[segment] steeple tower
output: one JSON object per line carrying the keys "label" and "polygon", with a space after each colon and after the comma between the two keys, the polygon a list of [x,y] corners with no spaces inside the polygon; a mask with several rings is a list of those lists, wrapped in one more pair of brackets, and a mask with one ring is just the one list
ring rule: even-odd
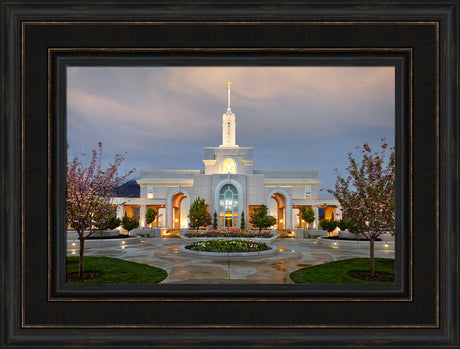
{"label": "steeple tower", "polygon": [[229,80],[227,84],[228,86],[228,102],[227,111],[223,114],[222,135],[222,139],[223,139],[221,147],[239,147],[235,143],[235,115],[231,110],[230,98],[231,96],[231,83]]}
{"label": "steeple tower", "polygon": [[228,86],[228,102],[227,113],[231,113],[231,106],[230,102],[231,94],[231,82],[229,81],[227,82]]}

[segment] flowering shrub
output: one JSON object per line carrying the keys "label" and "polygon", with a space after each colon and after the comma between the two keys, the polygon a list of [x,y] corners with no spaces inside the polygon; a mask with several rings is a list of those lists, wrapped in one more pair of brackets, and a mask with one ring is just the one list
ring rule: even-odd
{"label": "flowering shrub", "polygon": [[206,241],[200,241],[191,243],[185,246],[185,248],[196,251],[215,252],[229,253],[232,252],[254,252],[267,250],[271,249],[264,243],[245,240],[208,240]]}
{"label": "flowering shrub", "polygon": [[250,231],[246,231],[237,229],[227,230],[222,230],[212,229],[214,230],[209,230],[205,232],[201,232],[189,231],[185,233],[185,236],[190,238],[195,237],[231,237],[252,238],[269,238],[275,235],[273,232],[267,231],[256,232]]}

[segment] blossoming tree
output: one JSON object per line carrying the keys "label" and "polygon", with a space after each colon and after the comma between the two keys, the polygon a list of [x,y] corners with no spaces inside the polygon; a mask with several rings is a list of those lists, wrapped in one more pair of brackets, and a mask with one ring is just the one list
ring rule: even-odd
{"label": "blossoming tree", "polygon": [[375,277],[374,242],[383,232],[394,232],[395,226],[395,152],[394,147],[388,148],[386,140],[382,139],[381,152],[373,152],[367,143],[355,149],[361,154],[361,159],[356,159],[352,156],[352,152],[348,152],[348,159],[350,164],[347,168],[348,175],[344,178],[338,174],[334,190],[328,190],[329,193],[333,194],[342,205],[344,216],[352,221],[356,231],[361,232],[370,243],[370,276]]}
{"label": "blossoming tree", "polygon": [[66,218],[68,226],[73,229],[78,233],[80,245],[79,266],[79,278],[82,278],[84,271],[84,247],[85,239],[98,231],[100,223],[106,221],[112,217],[114,213],[111,195],[114,189],[130,175],[134,170],[129,171],[128,173],[122,176],[118,176],[118,168],[124,159],[122,155],[116,154],[113,163],[109,164],[106,170],[101,169],[102,143],[98,142],[98,151],[92,149],[92,156],[89,165],[84,165],[80,159],[76,157],[71,161],[67,161],[66,196]]}

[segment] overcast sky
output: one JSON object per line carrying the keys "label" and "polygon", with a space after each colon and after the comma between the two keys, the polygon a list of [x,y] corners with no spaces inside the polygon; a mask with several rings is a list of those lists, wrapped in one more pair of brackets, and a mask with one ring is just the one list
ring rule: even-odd
{"label": "overcast sky", "polygon": [[[335,167],[343,175],[347,164],[347,152],[354,150],[355,146],[366,143],[378,147],[381,138],[386,138],[390,145],[394,145],[394,104],[394,67],[69,67],[67,74],[67,112],[69,157],[87,153],[101,141],[104,147],[104,160],[111,161],[116,153],[127,153],[121,169],[123,173],[135,167],[135,173],[129,178],[138,178],[142,169],[203,169],[204,146],[219,146],[222,142],[222,115],[227,109],[227,80],[232,82],[231,107],[236,116],[236,143],[240,146],[254,146],[255,170],[318,170],[323,189],[333,188],[336,176]],[[322,190],[320,197],[331,197]]]}

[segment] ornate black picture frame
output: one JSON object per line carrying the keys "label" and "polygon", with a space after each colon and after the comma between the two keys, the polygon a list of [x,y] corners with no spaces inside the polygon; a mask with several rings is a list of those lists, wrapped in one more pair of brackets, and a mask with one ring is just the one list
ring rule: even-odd
{"label": "ornate black picture frame", "polygon": [[[181,2],[71,2],[2,2],[3,35],[2,40],[2,188],[2,347],[197,347],[358,347],[458,347],[458,113],[457,109],[458,51],[458,2],[350,2],[344,3],[303,1],[285,4],[269,1],[255,3]],[[389,285],[70,285],[65,283],[65,223],[65,68],[74,64],[101,65],[356,65],[393,65],[396,73],[397,224],[396,283]]]}

